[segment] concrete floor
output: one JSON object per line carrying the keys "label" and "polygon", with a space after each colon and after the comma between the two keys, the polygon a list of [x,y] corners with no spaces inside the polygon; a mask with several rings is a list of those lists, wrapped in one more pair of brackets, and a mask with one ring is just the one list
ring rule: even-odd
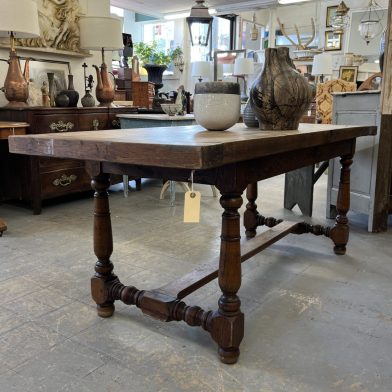
{"label": "concrete floor", "polygon": [[[113,318],[99,319],[89,293],[89,282],[95,260],[92,251],[92,200],[85,198],[44,207],[42,215],[34,216],[24,207],[7,204],[0,205],[0,216],[6,219],[9,229],[0,240],[0,392],[71,391],[79,392],[122,391],[220,391],[307,392],[330,391],[371,392],[392,390],[392,231],[370,235],[366,230],[366,216],[351,214],[352,229],[347,255],[338,257],[333,253],[330,239],[308,235],[287,237],[243,265],[243,283],[239,293],[245,318],[245,331],[239,362],[232,366],[220,364],[216,354],[216,346],[205,331],[178,323],[161,323],[142,315],[139,309],[118,304]],[[144,289],[155,288],[192,269],[200,261],[204,261],[218,253],[221,208],[208,187],[202,187],[202,222],[198,224],[182,224],[182,194],[178,193],[176,207],[170,209],[168,199],[159,202],[160,181],[144,183],[142,192],[131,191],[128,199],[123,198],[121,188],[115,188],[111,195],[115,271],[123,282]],[[283,179],[281,175],[260,184],[259,210],[268,215],[302,219],[300,213],[283,211]],[[185,299],[187,303],[215,309],[220,292],[215,281]],[[315,190],[314,223],[324,223],[326,176],[322,177]]]}

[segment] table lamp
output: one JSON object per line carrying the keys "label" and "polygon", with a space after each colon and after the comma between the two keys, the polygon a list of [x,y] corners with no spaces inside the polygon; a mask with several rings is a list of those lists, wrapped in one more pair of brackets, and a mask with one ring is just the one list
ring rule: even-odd
{"label": "table lamp", "polygon": [[210,63],[207,61],[197,61],[192,63],[192,75],[193,77],[197,77],[199,82],[202,82],[203,78],[211,76],[210,75]]}
{"label": "table lamp", "polygon": [[100,50],[102,54],[102,63],[100,67],[93,65],[97,73],[96,96],[97,100],[100,102],[100,106],[111,107],[115,94],[115,88],[110,79],[104,57],[104,51],[120,50],[123,46],[122,33],[122,25],[121,20],[113,17],[81,17],[79,21],[80,35],[80,46],[82,49],[93,50]]}
{"label": "table lamp", "polygon": [[244,78],[244,90],[242,94],[241,95],[241,99],[242,101],[246,101],[248,99],[247,94],[247,86],[246,79],[247,75],[252,75],[254,72],[254,61],[253,59],[245,58],[236,58],[234,64],[233,76]]}
{"label": "table lamp", "polygon": [[315,76],[319,76],[320,83],[324,83],[324,75],[332,75],[332,56],[328,53],[322,53],[314,56],[311,75]]}
{"label": "table lamp", "polygon": [[40,33],[38,18],[38,12],[36,2],[32,0],[0,0],[0,38],[10,37],[10,55],[8,71],[4,84],[5,97],[10,102],[5,106],[10,107],[20,107],[27,106],[26,102],[29,96],[28,87],[28,60],[26,60],[24,73],[22,74],[19,61],[15,48],[15,38],[34,38],[39,37]]}
{"label": "table lamp", "polygon": [[223,75],[224,77],[228,76],[232,76],[233,74],[234,68],[234,64],[223,64]]}

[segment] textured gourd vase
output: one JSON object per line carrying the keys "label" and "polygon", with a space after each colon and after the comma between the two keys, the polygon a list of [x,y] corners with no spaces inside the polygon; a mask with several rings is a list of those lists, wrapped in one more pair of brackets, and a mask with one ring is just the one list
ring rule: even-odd
{"label": "textured gourd vase", "polygon": [[311,87],[306,78],[296,71],[290,58],[288,48],[269,48],[265,50],[265,63],[263,69],[254,82],[250,91],[250,104],[255,115],[259,121],[259,128],[263,130],[294,130],[298,129],[300,119],[307,110],[313,99],[314,91]]}

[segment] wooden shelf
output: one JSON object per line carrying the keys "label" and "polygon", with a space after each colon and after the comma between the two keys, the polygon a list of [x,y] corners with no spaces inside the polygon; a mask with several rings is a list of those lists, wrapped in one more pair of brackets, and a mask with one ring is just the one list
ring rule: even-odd
{"label": "wooden shelf", "polygon": [[[80,58],[92,57],[92,56],[89,51],[85,52],[75,52],[62,50],[58,50],[53,48],[35,47],[28,47],[16,46],[16,50],[20,55],[20,52],[29,52],[38,53],[51,54],[55,55],[71,57]],[[3,49],[10,49],[10,45],[0,44],[0,48]]]}

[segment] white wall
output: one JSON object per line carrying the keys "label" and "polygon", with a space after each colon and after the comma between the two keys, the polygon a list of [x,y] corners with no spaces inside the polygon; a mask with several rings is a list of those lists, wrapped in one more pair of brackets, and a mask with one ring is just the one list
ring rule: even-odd
{"label": "white wall", "polygon": [[[256,13],[257,23],[268,26],[272,43],[274,39],[273,34],[278,25],[276,19],[277,15],[288,28],[296,23],[301,31],[310,31],[310,18],[314,16],[316,23],[316,31],[320,38],[319,47],[324,47],[325,17],[327,7],[338,4],[337,0],[325,0],[325,1],[282,7],[270,10],[261,10]],[[76,89],[82,98],[84,91],[83,70],[82,65],[85,61],[89,67],[86,71],[95,75],[95,71],[90,65],[101,65],[100,52],[91,52],[92,57],[84,58],[77,58],[65,55],[50,53],[36,53],[18,50],[18,54],[25,56],[33,56],[56,60],[70,61]],[[82,9],[87,15],[96,16],[107,16],[110,12],[110,0],[79,0]],[[164,79],[164,86],[161,91],[175,90],[180,84],[184,84],[187,90],[192,91],[196,82],[190,77],[190,63],[186,62],[184,72],[174,79]],[[189,58],[190,46],[190,40],[185,21],[176,19],[176,43],[182,44],[185,59]],[[125,25],[124,30],[132,34],[134,42],[140,41],[140,23],[134,23],[134,13],[129,12],[124,15]],[[369,0],[346,0],[346,3],[353,11],[366,8]],[[0,61],[0,87],[5,78],[8,67],[6,63]],[[10,56],[7,49],[0,49],[0,58],[6,59]],[[251,20],[254,12],[241,13],[243,18]],[[4,94],[0,92],[0,106],[7,103]],[[378,0],[379,5],[386,8],[389,0]],[[111,54],[107,52],[106,59],[109,65]],[[335,56],[343,55],[344,51],[338,52],[333,52]],[[32,63],[32,67],[39,65]],[[348,33],[343,38],[347,39]]]}
{"label": "white wall", "polygon": [[[20,56],[27,57],[34,57],[60,61],[69,61],[71,65],[71,71],[74,76],[74,84],[75,88],[79,93],[81,98],[84,94],[84,85],[82,65],[85,61],[88,65],[87,72],[93,74],[96,81],[95,71],[91,66],[92,64],[101,65],[101,57],[100,52],[90,52],[92,57],[82,58],[73,57],[66,54],[62,54],[47,52],[41,52],[25,51],[17,48],[17,52]],[[82,11],[91,16],[106,16],[110,15],[110,7],[109,0],[79,0]],[[46,63],[31,62],[30,68],[37,67],[47,67],[66,70],[66,67],[61,65],[54,65]],[[2,61],[0,63],[0,87],[2,86],[6,76],[8,68],[8,64]],[[5,59],[9,59],[9,49],[0,49],[0,58]],[[2,92],[0,92],[0,106],[7,104],[7,100]],[[21,61],[22,70],[23,72],[24,61]],[[109,60],[111,57],[108,52],[107,59]]]}

